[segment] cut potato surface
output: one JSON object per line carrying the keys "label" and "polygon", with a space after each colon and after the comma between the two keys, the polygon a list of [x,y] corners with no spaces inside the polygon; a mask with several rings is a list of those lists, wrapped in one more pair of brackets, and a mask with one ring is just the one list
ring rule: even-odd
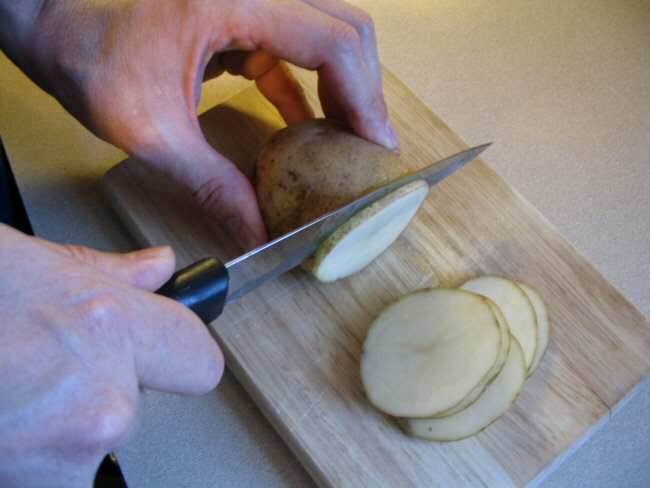
{"label": "cut potato surface", "polygon": [[509,327],[506,320],[498,306],[488,299],[486,300],[497,320],[499,326],[501,343],[498,358],[493,368],[485,380],[478,385],[458,404],[450,409],[435,415],[435,417],[444,417],[456,414],[469,406],[477,400],[489,384],[502,369],[507,359],[510,348],[511,336]]}
{"label": "cut potato surface", "polygon": [[487,301],[482,297],[462,290],[432,289],[413,293],[386,308],[373,323],[364,343],[361,364],[361,378],[369,401],[378,409],[388,414],[400,417],[430,417],[452,408],[460,402],[482,382],[487,383],[497,374],[494,367],[498,360],[501,347],[501,332],[496,318]]}
{"label": "cut potato surface", "polygon": [[524,360],[523,352],[518,342],[513,337],[507,359],[500,373],[487,387],[477,400],[467,408],[457,414],[442,418],[420,419],[400,419],[400,424],[407,434],[429,440],[442,441],[450,441],[459,440],[478,433],[494,421],[508,409],[516,399],[526,378],[527,371]]}
{"label": "cut potato surface", "polygon": [[537,325],[537,340],[535,354],[531,365],[528,371],[529,376],[536,369],[547,348],[550,335],[550,323],[546,307],[539,293],[530,287],[522,283],[517,283],[527,296],[531,303],[535,312]]}
{"label": "cut potato surface", "polygon": [[536,318],[533,306],[524,291],[514,282],[500,277],[486,276],[472,279],[463,284],[461,288],[486,297],[493,301],[501,310],[509,326],[511,333],[519,343],[523,351],[527,369],[532,365],[535,355],[537,336],[537,327]]}
{"label": "cut potato surface", "polygon": [[[256,190],[261,211],[270,236],[274,238],[289,232],[327,213],[343,206],[365,194],[407,174],[409,166],[402,161],[396,153],[355,135],[337,122],[327,119],[315,119],[288,126],[274,134],[258,155],[256,167]],[[393,242],[404,229],[426,196],[428,190],[422,183],[398,190],[355,216],[324,243],[316,254],[303,263],[303,267],[322,281],[332,281],[350,275],[366,266]]]}
{"label": "cut potato surface", "polygon": [[428,194],[429,186],[424,180],[418,180],[399,188],[361,211],[340,227],[327,239],[321,244],[313,257],[304,263],[303,267],[314,274],[320,280],[326,282],[334,281],[348,276],[362,269],[376,258],[396,240],[412,219]]}

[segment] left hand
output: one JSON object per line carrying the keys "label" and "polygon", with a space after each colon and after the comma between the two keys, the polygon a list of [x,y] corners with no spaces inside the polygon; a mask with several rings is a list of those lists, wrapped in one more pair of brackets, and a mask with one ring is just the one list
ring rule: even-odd
{"label": "left hand", "polygon": [[[8,48],[7,53],[34,79],[94,133],[145,162],[163,170],[190,189],[202,206],[225,224],[247,249],[263,243],[267,237],[252,185],[233,163],[210,147],[199,128],[196,109],[204,74],[215,76],[225,70],[251,78],[290,124],[312,116],[299,85],[279,58],[319,72],[319,96],[326,116],[341,119],[362,137],[395,149],[398,142],[388,118],[382,91],[381,74],[372,22],[366,13],[339,0],[41,0],[32,15],[24,14],[23,34],[15,36],[22,44]],[[6,2],[16,8],[14,0],[0,0],[0,6]],[[13,42],[0,35],[3,45]],[[23,0],[23,5],[36,0]]]}

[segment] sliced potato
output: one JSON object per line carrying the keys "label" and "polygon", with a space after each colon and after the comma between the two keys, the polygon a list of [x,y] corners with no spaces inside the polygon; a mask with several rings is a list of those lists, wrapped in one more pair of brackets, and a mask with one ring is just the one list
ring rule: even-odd
{"label": "sliced potato", "polygon": [[450,409],[434,416],[437,417],[444,417],[453,415],[463,410],[477,400],[489,384],[488,377],[493,381],[495,376],[500,372],[506,361],[510,350],[511,334],[506,320],[498,306],[488,299],[486,300],[497,320],[500,332],[501,344],[498,358],[490,374],[486,377],[486,381],[482,382],[478,385],[458,404]]}
{"label": "sliced potato", "polygon": [[475,402],[465,409],[455,414],[444,418],[416,419],[399,419],[400,424],[407,434],[424,439],[438,441],[450,441],[459,440],[478,433],[499,417],[513,404],[522,388],[527,373],[523,352],[517,340],[513,338],[507,359],[500,373],[488,386]]}
{"label": "sliced potato", "polygon": [[314,256],[303,264],[304,268],[312,273],[320,280],[326,282],[334,281],[348,276],[360,270],[369,264],[396,240],[414,216],[428,194],[429,186],[424,180],[417,180],[400,188],[361,211],[338,229],[320,245]]}
{"label": "sliced potato", "polygon": [[432,289],[412,293],[386,308],[373,323],[364,343],[361,361],[361,378],[369,401],[378,409],[388,414],[401,417],[431,417],[455,406],[482,382],[488,382],[496,373],[494,366],[499,358],[501,339],[499,325],[487,301],[478,295],[461,290],[443,289]]}
{"label": "sliced potato", "polygon": [[535,355],[537,336],[537,324],[533,306],[525,293],[515,282],[497,276],[484,276],[472,279],[463,284],[461,288],[486,297],[492,300],[501,310],[509,326],[511,333],[518,341],[523,351],[527,369],[531,366]]}
{"label": "sliced potato", "polygon": [[528,370],[528,375],[532,374],[537,367],[548,346],[550,335],[550,323],[546,307],[539,293],[527,285],[519,282],[518,284],[527,296],[531,303],[535,312],[537,327],[537,341],[535,353],[532,363]]}
{"label": "sliced potato", "polygon": [[[408,173],[409,165],[402,161],[396,153],[355,135],[340,123],[327,119],[317,119],[291,125],[275,133],[258,155],[256,167],[256,190],[261,211],[270,236],[274,238],[289,232],[374,190]],[[428,192],[421,183],[397,191],[354,217],[323,244],[314,256],[303,263],[303,268],[312,272],[319,280],[332,281],[350,275],[367,265],[392,243],[404,229]]]}

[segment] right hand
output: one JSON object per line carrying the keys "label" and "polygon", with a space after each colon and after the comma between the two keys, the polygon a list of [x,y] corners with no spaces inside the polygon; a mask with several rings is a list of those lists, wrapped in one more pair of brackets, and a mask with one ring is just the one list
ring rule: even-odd
{"label": "right hand", "polygon": [[170,277],[176,267],[173,252],[168,248],[155,248],[123,255],[103,253],[80,247],[59,245],[24,235],[0,223],[0,485],[25,488],[47,486],[90,487],[101,459],[124,439],[134,419],[141,387],[182,394],[202,394],[214,388],[223,373],[223,358],[217,345],[199,319],[180,304],[152,293]]}

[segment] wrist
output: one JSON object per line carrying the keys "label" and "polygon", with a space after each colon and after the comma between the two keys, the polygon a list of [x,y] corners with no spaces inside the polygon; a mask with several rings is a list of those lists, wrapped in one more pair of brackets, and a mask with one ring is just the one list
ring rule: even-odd
{"label": "wrist", "polygon": [[23,0],[19,1],[11,0],[0,0],[0,48],[10,56],[15,52],[20,51],[21,47],[25,45],[34,25],[43,6],[45,0]]}
{"label": "wrist", "polygon": [[[70,66],[74,66],[79,57],[78,46],[81,34],[76,32],[87,18],[85,10],[92,2],[79,0],[0,0],[0,47],[5,53],[31,80],[62,103],[59,87],[61,79],[65,80]],[[76,29],[69,29],[74,24]],[[89,42],[93,39],[82,39]]]}
{"label": "wrist", "polygon": [[31,45],[34,32],[41,12],[47,0],[25,0],[21,1],[9,0],[0,0],[0,50],[31,78],[40,85],[39,81],[34,79],[36,72],[33,59],[31,59]]}

